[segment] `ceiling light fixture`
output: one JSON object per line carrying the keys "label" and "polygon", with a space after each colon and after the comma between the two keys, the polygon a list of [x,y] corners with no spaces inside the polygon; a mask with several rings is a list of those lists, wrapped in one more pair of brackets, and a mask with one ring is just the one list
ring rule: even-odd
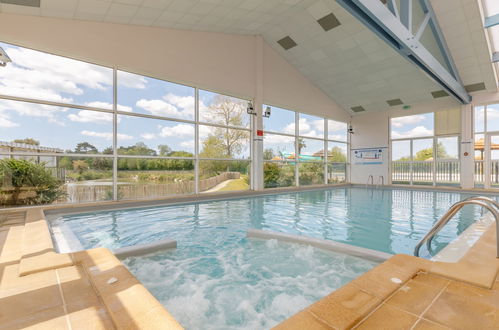
{"label": "ceiling light fixture", "polygon": [[5,67],[7,63],[12,62],[12,61],[3,48],[0,47],[0,65],[1,67]]}

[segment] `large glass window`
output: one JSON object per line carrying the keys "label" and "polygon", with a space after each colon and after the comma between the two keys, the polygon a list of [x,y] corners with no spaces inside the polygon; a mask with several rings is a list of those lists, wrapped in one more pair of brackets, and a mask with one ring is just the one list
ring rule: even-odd
{"label": "large glass window", "polygon": [[[252,116],[247,113],[248,100],[169,82],[150,77],[0,43],[14,61],[0,70],[0,206],[57,203],[75,203],[122,199],[156,198],[175,195],[243,190],[250,189],[252,161]],[[347,124],[329,119],[272,107],[271,117],[264,120],[264,187],[276,187],[345,182],[347,177],[348,153]]]}
{"label": "large glass window", "polygon": [[340,122],[306,114],[293,112],[285,109],[272,107],[270,118],[264,118],[264,126],[265,130],[264,139],[264,187],[281,187],[297,185],[330,184],[346,182],[347,178],[348,149],[347,136],[347,124]]}
{"label": "large glass window", "polygon": [[[460,180],[459,173],[459,137],[456,135],[447,135],[435,136],[434,132],[435,120],[440,117],[435,117],[433,113],[391,118],[391,169],[392,183],[399,184],[432,185],[458,185]],[[439,118],[437,123],[442,124]]]}
{"label": "large glass window", "polygon": [[8,44],[0,43],[0,47],[4,49],[13,61],[0,70],[0,94],[4,95],[70,104],[83,105],[111,110],[113,106],[113,70],[108,68],[64,57],[54,55]]}
{"label": "large glass window", "polygon": [[485,106],[478,106],[474,108],[474,145],[475,167],[475,187],[499,187],[499,104],[490,104]]}

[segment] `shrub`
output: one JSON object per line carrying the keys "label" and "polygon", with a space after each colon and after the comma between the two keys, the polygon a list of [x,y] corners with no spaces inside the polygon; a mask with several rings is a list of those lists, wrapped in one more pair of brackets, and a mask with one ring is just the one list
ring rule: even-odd
{"label": "shrub", "polygon": [[[3,188],[3,192],[10,192],[10,196],[2,199],[1,204],[10,205],[48,204],[53,202],[60,197],[65,195],[65,192],[61,189],[63,182],[54,177],[50,171],[46,169],[43,163],[39,164],[21,159],[2,159],[0,162],[0,176]],[[5,189],[10,186],[13,189]]]}

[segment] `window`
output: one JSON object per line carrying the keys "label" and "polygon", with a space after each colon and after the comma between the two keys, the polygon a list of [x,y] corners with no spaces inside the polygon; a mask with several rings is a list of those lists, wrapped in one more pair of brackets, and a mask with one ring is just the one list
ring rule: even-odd
{"label": "window", "polygon": [[[264,186],[268,188],[298,185],[329,184],[346,182],[346,172],[348,159],[347,154],[348,147],[347,138],[347,124],[314,116],[275,107],[271,107],[272,109],[270,118],[264,118],[264,126],[265,130],[264,139]],[[268,106],[264,105],[264,109]]]}
{"label": "window", "polygon": [[475,187],[495,187],[499,186],[499,104],[490,104],[485,106],[478,106],[474,108],[474,145],[475,167]]}
{"label": "window", "polygon": [[0,70],[0,94],[25,98],[69,104],[80,105],[106,109],[113,109],[113,70],[108,68],[68,58],[3,43],[0,43],[2,47],[13,61]]}
{"label": "window", "polygon": [[[392,183],[397,184],[432,185],[459,185],[459,136],[446,134],[455,130],[455,125],[459,126],[459,119],[454,120],[451,125],[445,122],[449,116],[456,117],[454,110],[448,110],[441,112],[391,118],[391,165]],[[435,134],[435,126],[440,133]]]}

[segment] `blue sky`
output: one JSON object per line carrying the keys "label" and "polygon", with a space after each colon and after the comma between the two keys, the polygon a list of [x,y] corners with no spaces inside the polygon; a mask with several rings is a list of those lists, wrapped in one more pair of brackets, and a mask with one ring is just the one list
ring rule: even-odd
{"label": "blue sky", "polygon": [[[0,44],[7,52],[13,61],[0,70],[0,94],[10,95],[78,105],[83,105],[112,110],[112,69],[84,62],[32,50],[3,43]],[[39,140],[42,146],[71,150],[80,142],[88,142],[97,147],[100,151],[112,145],[112,115],[107,113],[5,100],[0,100],[0,141],[11,141],[15,139],[32,138]],[[187,120],[194,120],[195,102],[195,88],[126,72],[118,71],[118,109],[124,112],[144,114]],[[151,148],[156,150],[158,145],[167,144],[174,150],[194,151],[194,124],[124,115],[118,115],[118,146],[129,146],[142,141]],[[265,131],[295,134],[295,113],[273,106],[271,118],[264,120]],[[301,136],[324,138],[324,119],[300,113],[299,124]],[[200,122],[218,122],[210,107],[218,94],[212,92],[200,90],[199,94]],[[293,142],[284,136],[270,135],[265,138],[266,147],[278,148],[280,150],[294,152]],[[346,140],[346,124],[329,120],[329,139]],[[302,153],[311,154],[323,149],[323,142],[309,139]],[[234,98],[229,98],[236,103],[240,110],[245,112],[247,101]],[[200,138],[205,137],[212,131],[211,127],[200,125]],[[249,128],[250,117],[245,114],[242,127]],[[249,157],[248,142],[239,157]]]}

